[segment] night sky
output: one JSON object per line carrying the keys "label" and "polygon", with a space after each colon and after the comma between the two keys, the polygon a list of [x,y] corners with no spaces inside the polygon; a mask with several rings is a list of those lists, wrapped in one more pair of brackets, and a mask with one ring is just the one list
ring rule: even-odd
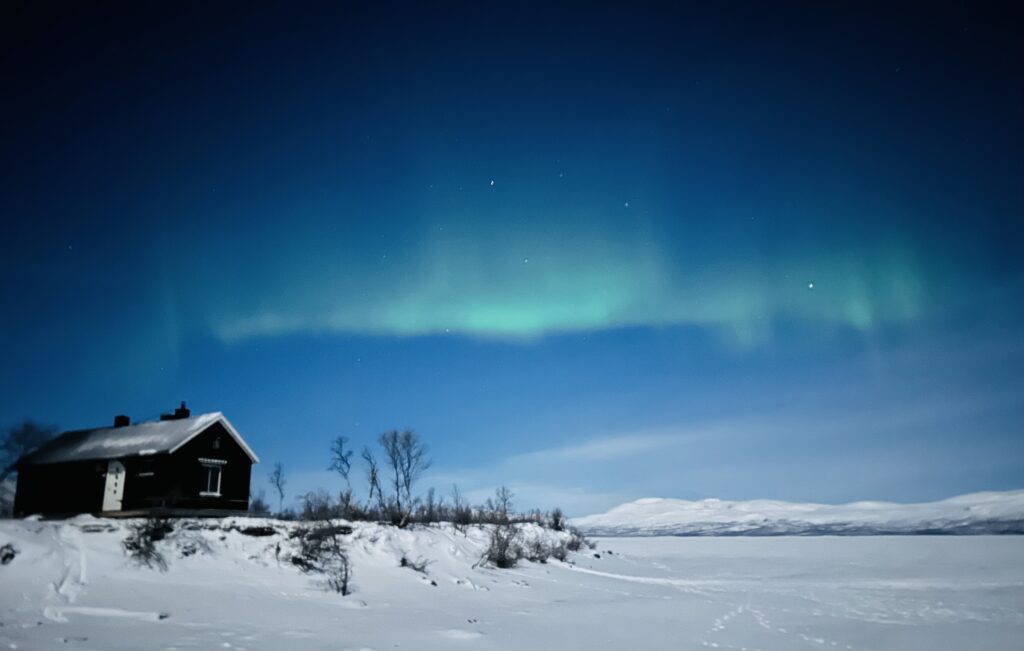
{"label": "night sky", "polygon": [[146,420],[186,399],[195,411],[224,411],[264,461],[254,472],[258,487],[276,460],[290,473],[289,493],[343,485],[326,470],[329,440],[343,434],[360,446],[386,428],[412,426],[426,439],[436,462],[421,487],[459,485],[475,500],[508,483],[521,506],[555,506],[577,515],[645,496],[823,501],[939,499],[968,491],[1024,488],[1024,9],[983,3],[619,3],[62,3],[5,3],[0,21],[0,306],[0,426],[31,418],[69,429],[110,423],[115,412]]}

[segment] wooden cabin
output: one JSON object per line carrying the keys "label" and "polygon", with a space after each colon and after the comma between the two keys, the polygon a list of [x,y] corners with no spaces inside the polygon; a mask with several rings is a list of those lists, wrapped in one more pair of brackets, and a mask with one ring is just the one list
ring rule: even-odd
{"label": "wooden cabin", "polygon": [[21,458],[16,464],[17,478],[14,510],[15,516],[91,513],[107,516],[159,515],[217,515],[236,514],[248,510],[252,465],[260,460],[223,414],[216,412],[192,416],[183,402],[181,407],[155,421],[130,424],[127,416],[115,416],[114,426],[65,432]]}

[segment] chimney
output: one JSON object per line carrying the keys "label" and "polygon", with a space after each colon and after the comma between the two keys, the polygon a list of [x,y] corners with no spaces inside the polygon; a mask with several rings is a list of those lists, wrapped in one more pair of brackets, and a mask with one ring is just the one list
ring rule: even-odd
{"label": "chimney", "polygon": [[114,421],[113,425],[115,428],[129,426],[130,422],[129,416],[123,414],[119,414],[114,417]]}
{"label": "chimney", "polygon": [[186,406],[185,401],[182,401],[180,406],[170,413],[164,413],[160,415],[160,420],[163,421],[183,419],[190,417],[190,411]]}
{"label": "chimney", "polygon": [[188,418],[190,415],[190,410],[186,406],[185,401],[181,401],[180,407],[175,410],[174,414],[175,418],[182,419]]}

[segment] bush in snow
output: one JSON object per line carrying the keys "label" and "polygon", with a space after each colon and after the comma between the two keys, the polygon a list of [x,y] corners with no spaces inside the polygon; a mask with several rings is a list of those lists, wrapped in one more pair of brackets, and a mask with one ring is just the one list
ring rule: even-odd
{"label": "bush in snow", "polygon": [[174,530],[170,521],[164,518],[149,518],[128,524],[129,534],[121,543],[126,553],[139,564],[165,572],[167,568],[167,562],[163,555],[156,547],[156,543],[164,539]]}
{"label": "bush in snow", "polygon": [[301,497],[301,510],[299,514],[300,519],[308,521],[325,521],[330,519],[336,515],[336,509],[333,507],[331,495],[325,490],[320,489],[308,492]]}
{"label": "bush in snow", "polygon": [[292,558],[292,562],[306,572],[313,572],[325,575],[328,587],[344,596],[350,594],[350,584],[352,573],[352,566],[342,541],[342,536],[350,534],[353,529],[346,525],[337,525],[325,524],[314,528],[298,532],[300,539],[300,550],[298,555]]}
{"label": "bush in snow", "polygon": [[7,565],[14,559],[18,552],[18,551],[12,544],[8,543],[0,547],[0,565]]}
{"label": "bush in snow", "polygon": [[549,518],[549,522],[548,526],[555,531],[561,531],[565,529],[564,515],[560,508],[557,507],[551,511]]}
{"label": "bush in snow", "polygon": [[559,541],[558,543],[549,548],[550,556],[560,561],[564,562],[567,560],[569,551],[566,541]]}
{"label": "bush in snow", "polygon": [[563,540],[550,543],[546,542],[542,537],[539,536],[529,541],[524,548],[523,553],[526,559],[532,562],[546,563],[549,558],[554,558],[560,561],[565,561],[568,556],[568,551],[567,542]]}
{"label": "bush in snow", "polygon": [[526,559],[532,562],[546,563],[549,556],[549,547],[539,536],[529,541],[525,546],[523,552]]}
{"label": "bush in snow", "polygon": [[249,512],[251,515],[258,516],[268,516],[270,513],[270,506],[265,497],[265,491],[261,490],[257,495],[251,497],[250,501]]}
{"label": "bush in snow", "polygon": [[324,574],[326,575],[328,586],[334,591],[346,596],[350,593],[350,583],[352,571],[350,559],[344,549],[337,542],[337,547],[332,553],[329,561],[325,567]]}
{"label": "bush in snow", "polygon": [[488,547],[481,560],[486,562],[498,568],[504,569],[514,567],[523,554],[519,540],[519,532],[515,525],[509,523],[494,525],[490,532]]}
{"label": "bush in snow", "polygon": [[595,548],[596,544],[587,539],[579,530],[574,527],[568,527],[568,530],[570,537],[567,543],[567,549],[574,552],[579,551],[585,547],[591,549]]}
{"label": "bush in snow", "polygon": [[426,574],[426,569],[432,561],[421,558],[415,561],[411,560],[407,555],[403,554],[400,559],[400,567],[408,568],[421,573]]}

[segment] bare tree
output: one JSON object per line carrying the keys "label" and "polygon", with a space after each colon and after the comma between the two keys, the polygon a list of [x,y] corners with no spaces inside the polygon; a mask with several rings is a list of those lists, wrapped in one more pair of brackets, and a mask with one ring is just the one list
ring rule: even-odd
{"label": "bare tree", "polygon": [[435,499],[435,491],[434,486],[428,489],[424,507],[424,518],[425,522],[430,523],[436,522],[438,510],[437,503]]}
{"label": "bare tree", "polygon": [[504,486],[500,486],[495,493],[494,510],[499,522],[508,522],[510,513],[513,507],[512,499],[514,495],[511,490]]}
{"label": "bare tree", "polygon": [[351,469],[351,458],[353,454],[352,450],[348,448],[348,439],[344,436],[339,436],[332,442],[331,449],[331,462],[329,469],[338,473],[346,481],[346,486],[350,488],[349,474]]}
{"label": "bare tree", "polygon": [[472,517],[472,510],[461,493],[457,485],[453,484],[451,493],[452,505],[452,515],[453,523],[458,527],[463,527],[471,523]]}
{"label": "bare tree", "polygon": [[427,447],[413,430],[406,429],[401,432],[390,430],[381,434],[379,440],[392,475],[395,505],[399,513],[405,515],[412,506],[412,485],[432,463],[427,457]]}
{"label": "bare tree", "polygon": [[9,428],[0,441],[0,482],[15,470],[15,464],[21,457],[37,448],[51,439],[56,433],[55,427],[37,423],[28,419],[19,425]]}
{"label": "bare tree", "polygon": [[370,448],[364,446],[361,455],[367,467],[367,472],[369,484],[369,495],[368,500],[372,505],[375,495],[377,499],[377,504],[382,514],[385,509],[385,504],[380,482],[378,464]]}
{"label": "bare tree", "polygon": [[402,510],[402,502],[401,453],[399,449],[399,439],[400,435],[397,430],[390,430],[379,435],[379,443],[384,452],[385,459],[392,472],[392,486],[394,494],[395,507],[400,513]]}
{"label": "bare tree", "polygon": [[283,511],[283,501],[285,494],[285,487],[287,482],[282,463],[276,462],[269,477],[269,481],[279,495],[279,513]]}

